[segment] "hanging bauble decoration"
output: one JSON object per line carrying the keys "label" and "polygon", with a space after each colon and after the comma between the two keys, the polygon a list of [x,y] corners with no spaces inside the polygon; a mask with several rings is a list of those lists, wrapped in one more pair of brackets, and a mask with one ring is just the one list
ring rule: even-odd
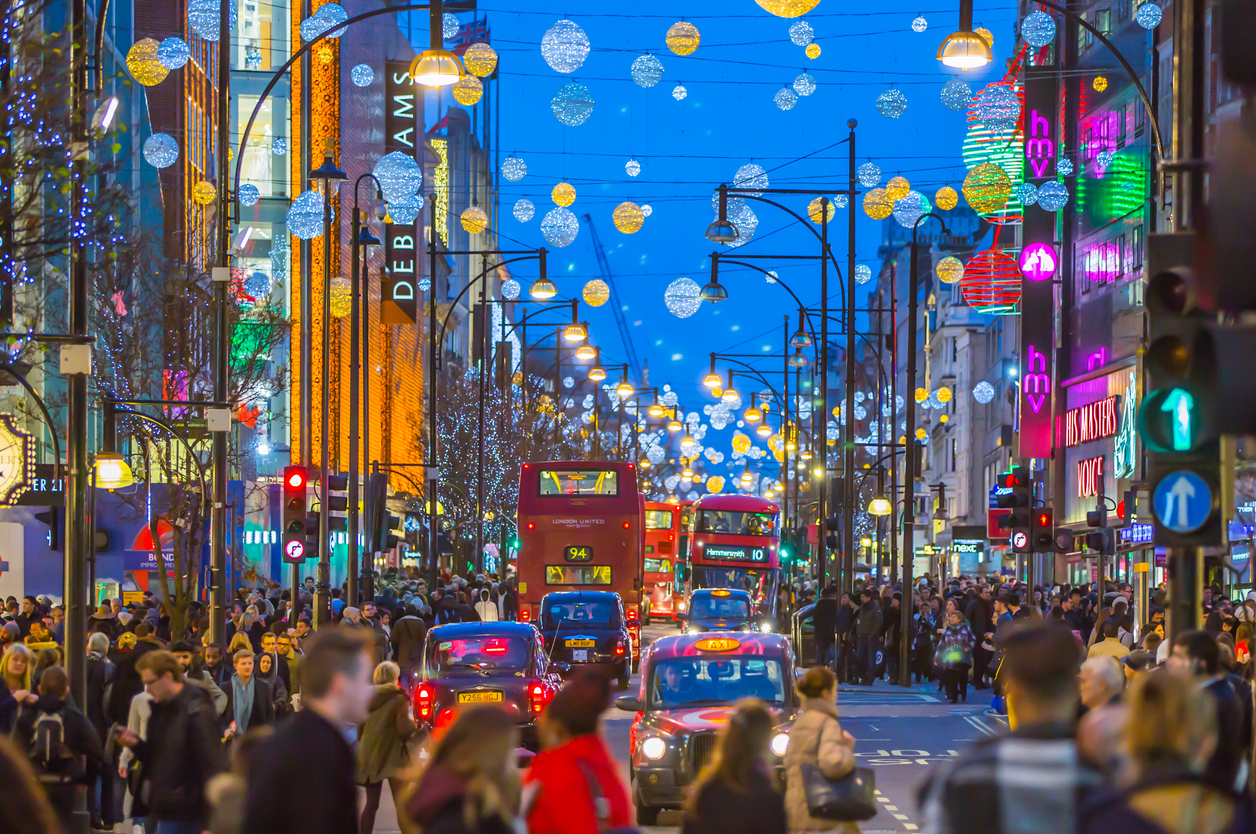
{"label": "hanging bauble decoration", "polygon": [[595,102],[588,88],[578,82],[573,81],[566,84],[557,91],[551,101],[551,111],[561,124],[568,126],[578,126],[584,123],[592,114]]}
{"label": "hanging bauble decoration", "polygon": [[238,200],[244,207],[251,207],[257,204],[260,198],[260,191],[257,186],[250,183],[246,183],[241,186],[237,193]]}
{"label": "hanging bauble decoration", "polygon": [[896,201],[901,199],[907,195],[911,189],[909,181],[905,178],[901,176],[895,176],[888,181],[885,187],[885,191],[891,200]]}
{"label": "hanging bauble decoration", "polygon": [[931,211],[931,207],[926,197],[918,191],[911,191],[895,203],[893,214],[896,222],[902,227],[911,229],[919,218]]}
{"label": "hanging bauble decoration", "polygon": [[167,70],[175,70],[184,66],[191,57],[190,46],[181,37],[168,37],[160,42],[157,55],[158,60]]}
{"label": "hanging bauble decoration", "polygon": [[769,181],[765,171],[759,164],[749,163],[738,168],[733,180],[733,187],[743,189],[765,189],[769,187]]}
{"label": "hanging bauble decoration", "polygon": [[958,203],[958,194],[955,189],[949,186],[943,186],[936,191],[935,196],[935,205],[940,209],[947,211],[955,208]]}
{"label": "hanging bauble decoration", "polygon": [[625,171],[629,176],[634,177],[638,176],[641,171],[641,164],[634,158],[630,158],[625,164]]}
{"label": "hanging bauble decoration", "polygon": [[988,214],[999,210],[1006,204],[1011,195],[1011,181],[1007,173],[999,166],[989,161],[978,165],[969,171],[962,186],[962,192],[969,205],[980,214]]}
{"label": "hanging bauble decoration", "polygon": [[406,225],[412,225],[418,218],[425,204],[424,197],[417,195],[413,195],[388,202],[388,215],[395,224]]}
{"label": "hanging bauble decoration", "polygon": [[1072,160],[1067,157],[1062,157],[1057,160],[1056,167],[1056,173],[1061,176],[1071,176],[1074,172],[1074,166]]}
{"label": "hanging bauble decoration", "polygon": [[881,172],[878,166],[873,163],[869,162],[859,166],[856,172],[857,178],[860,184],[866,188],[873,188],[879,184],[881,177]]}
{"label": "hanging bauble decoration", "polygon": [[145,160],[156,168],[161,169],[168,167],[178,160],[179,148],[176,140],[170,135],[163,133],[154,133],[144,141],[142,150]]}
{"label": "hanging bauble decoration", "polygon": [[967,83],[955,77],[942,86],[940,96],[942,103],[950,110],[959,112],[964,110],[969,104],[972,98],[971,89]]}
{"label": "hanging bauble decoration", "polygon": [[471,206],[464,210],[460,216],[460,224],[465,231],[471,234],[477,234],[482,233],[487,229],[488,223],[488,217],[485,211],[481,208],[477,206]]}
{"label": "hanging bauble decoration", "polygon": [[972,396],[979,404],[986,405],[992,401],[996,393],[994,387],[988,381],[982,380],[975,385],[972,390]]}
{"label": "hanging bauble decoration", "polygon": [[793,109],[798,100],[798,96],[793,90],[788,87],[784,87],[777,91],[774,97],[774,102],[779,109],[785,111]]}
{"label": "hanging bauble decoration", "polygon": [[637,85],[646,88],[654,87],[661,79],[663,72],[663,66],[657,57],[647,54],[638,57],[633,61],[630,70],[630,76]]}
{"label": "hanging bauble decoration", "polygon": [[444,40],[449,40],[453,38],[457,35],[460,28],[460,24],[457,18],[454,14],[446,12],[442,17],[442,36]]}
{"label": "hanging bauble decoration", "polygon": [[401,151],[387,153],[377,161],[372,172],[378,182],[385,200],[390,203],[414,196],[422,186],[422,170],[413,157]]}
{"label": "hanging bauble decoration", "polygon": [[522,179],[527,173],[527,163],[522,159],[513,155],[508,157],[503,162],[501,166],[501,173],[503,178],[510,182],[516,182]]}
{"label": "hanging bauble decoration", "polygon": [[935,267],[935,272],[940,282],[946,284],[953,284],[961,280],[964,274],[964,267],[961,261],[953,256],[945,256],[939,260]]}
{"label": "hanging bauble decoration", "polygon": [[1095,161],[1099,168],[1105,169],[1111,166],[1114,159],[1113,151],[1105,149],[1096,154]]}
{"label": "hanging bauble decoration", "polygon": [[373,69],[369,64],[361,63],[352,68],[350,74],[352,82],[356,87],[363,88],[370,86],[374,79],[374,73]]}
{"label": "hanging bauble decoration", "polygon": [[646,203],[641,206],[643,216],[646,218],[650,217],[652,213],[652,207]]}
{"label": "hanging bauble decoration", "polygon": [[212,183],[206,180],[202,180],[196,184],[192,190],[192,198],[198,205],[207,206],[214,202],[217,197],[217,189]]}
{"label": "hanging bauble decoration", "polygon": [[1025,182],[1017,188],[1017,197],[1020,203],[1024,206],[1029,206],[1035,204],[1038,198],[1038,189],[1033,183]]}
{"label": "hanging bauble decoration", "polygon": [[617,206],[613,212],[612,219],[614,226],[621,232],[627,234],[633,234],[641,229],[645,218],[644,214],[641,209],[635,202],[625,201]]}
{"label": "hanging bauble decoration", "polygon": [[551,190],[551,198],[556,205],[563,207],[567,207],[573,204],[576,198],[576,191],[573,185],[566,182],[560,182]]}
{"label": "hanging bauble decoration", "polygon": [[302,240],[311,240],[320,236],[324,230],[323,197],[317,190],[309,190],[302,193],[292,201],[286,215],[286,224],[290,233],[295,237]]}
{"label": "hanging bauble decoration", "polygon": [[515,204],[512,210],[513,215],[519,222],[527,222],[531,220],[535,212],[535,206],[533,202],[527,198],[521,198]]}
{"label": "hanging bauble decoration", "polygon": [[687,97],[688,91],[682,84],[677,84],[674,88],[671,94],[674,99],[678,101],[682,100]]}
{"label": "hanging bauble decoration", "polygon": [[271,146],[271,150],[274,155],[281,156],[286,155],[287,149],[287,143],[285,139],[281,138],[276,138],[272,140]]}
{"label": "hanging bauble decoration", "polygon": [[687,277],[681,277],[670,283],[664,292],[664,303],[669,312],[679,318],[686,318],[697,312],[701,303],[700,295],[701,289],[697,283]]}
{"label": "hanging bauble decoration", "polygon": [[254,271],[249,277],[244,280],[243,287],[244,292],[252,298],[260,301],[268,298],[272,289],[272,281],[269,275],[260,271]]}
{"label": "hanging bauble decoration", "polygon": [[337,276],[330,281],[330,307],[332,317],[338,319],[345,317],[352,311],[351,290],[352,283],[349,279]]}
{"label": "hanging bauble decoration", "polygon": [[497,53],[489,44],[480,42],[473,44],[465,50],[462,57],[464,65],[468,73],[481,78],[488,77],[496,68],[498,61]]}
{"label": "hanging bauble decoration", "polygon": [[814,40],[814,31],[812,26],[806,21],[797,21],[789,26],[789,35],[791,42],[798,46],[806,46]]}
{"label": "hanging bauble decoration", "polygon": [[737,212],[730,212],[729,219],[735,226],[739,233],[739,237],[727,246],[731,249],[736,248],[750,242],[757,230],[758,222],[757,215],[747,206],[743,204]]}
{"label": "hanging bauble decoration", "polygon": [[794,91],[799,96],[808,96],[815,92],[817,84],[815,77],[804,71],[794,79],[792,86]]}
{"label": "hanging bauble decoration", "polygon": [[1054,40],[1056,32],[1056,24],[1054,19],[1048,14],[1040,10],[1036,10],[1024,18],[1020,28],[1022,38],[1031,46],[1038,48],[1044,47]]}
{"label": "hanging bauble decoration", "polygon": [[913,19],[911,26],[912,31],[916,33],[922,33],[926,31],[928,27],[927,20],[921,15]]}
{"label": "hanging bauble decoration", "polygon": [[484,89],[481,80],[473,75],[466,75],[451,86],[451,93],[455,101],[464,106],[473,106],[481,99]]}
{"label": "hanging bauble decoration", "polygon": [[707,478],[705,482],[705,486],[708,492],[712,494],[718,493],[722,491],[725,485],[725,480],[724,476],[714,475]]}
{"label": "hanging bauble decoration", "polygon": [[1150,30],[1156,27],[1160,22],[1162,18],[1162,11],[1158,4],[1151,2],[1147,2],[1140,6],[1136,14],[1136,21],[1142,28]]}
{"label": "hanging bauble decoration", "polygon": [[501,295],[504,300],[515,300],[519,297],[521,290],[521,286],[520,282],[513,278],[509,278],[502,282],[501,289]]}
{"label": "hanging bauble decoration", "polygon": [[897,119],[907,110],[907,98],[903,92],[894,87],[881,93],[876,100],[876,108],[885,118]]}
{"label": "hanging bauble decoration", "polygon": [[868,283],[872,277],[872,272],[870,267],[865,264],[857,264],[854,269],[854,276],[857,284],[862,285]]}
{"label": "hanging bauble decoration", "polygon": [[992,31],[980,26],[973,30],[974,33],[986,41],[987,45],[993,50],[994,44],[994,37]]}
{"label": "hanging bauble decoration", "polygon": [[1051,181],[1044,184],[1038,188],[1038,205],[1043,209],[1050,212],[1056,212],[1063,208],[1068,202],[1069,194],[1067,187],[1061,182]]}
{"label": "hanging bauble decoration", "polygon": [[1021,112],[1020,98],[1011,84],[1004,82],[994,82],[983,89],[976,104],[976,112],[978,119],[985,127],[994,132],[1006,131],[1015,128],[1020,118]]}
{"label": "hanging bauble decoration", "polygon": [[980,252],[971,259],[965,267],[960,284],[961,294],[967,304],[978,312],[989,314],[1007,314],[1016,312],[1021,298],[1022,275],[1017,260],[1002,250],[993,249]]}
{"label": "hanging bauble decoration", "polygon": [[818,44],[813,42],[807,45],[804,51],[806,57],[813,60],[818,58],[822,52],[821,48]]}
{"label": "hanging bauble decoration", "polygon": [[766,11],[778,17],[789,18],[798,17],[807,13],[817,6],[820,0],[756,0],[757,4]]}
{"label": "hanging bauble decoration", "polygon": [[807,211],[809,219],[814,223],[818,225],[822,222],[826,223],[833,219],[835,215],[835,206],[831,200],[828,202],[827,206],[822,205],[822,197],[816,197],[809,203]]}
{"label": "hanging bauble decoration", "polygon": [[576,239],[579,229],[579,224],[575,215],[567,209],[562,207],[556,207],[548,212],[542,221],[541,226],[542,233],[545,239],[550,245],[561,248],[571,244]]}
{"label": "hanging bauble decoration", "polygon": [[[220,0],[189,0],[187,7],[187,17],[190,28],[203,39],[210,42],[218,42],[220,35],[220,26],[221,4]],[[229,13],[229,29],[235,31],[237,24],[237,10],[234,0],[230,0]]]}
{"label": "hanging bauble decoration", "polygon": [[594,279],[587,282],[584,286],[582,292],[582,298],[589,306],[598,307],[606,303],[610,297],[610,289],[608,284],[602,279]]}
{"label": "hanging bauble decoration", "polygon": [[674,53],[681,56],[691,55],[698,47],[700,43],[700,34],[697,28],[692,24],[683,20],[674,24],[668,29],[665,40],[666,45]]}
{"label": "hanging bauble decoration", "polygon": [[126,63],[128,69],[136,82],[144,86],[153,86],[164,80],[169,74],[170,70],[162,64],[158,56],[160,45],[155,39],[145,38],[133,44],[128,53]]}
{"label": "hanging bauble decoration", "polygon": [[554,70],[561,73],[572,73],[581,67],[590,52],[590,41],[582,28],[572,20],[564,19],[554,24],[545,34],[541,42],[541,52],[544,60]]}
{"label": "hanging bauble decoration", "polygon": [[873,188],[864,194],[863,203],[863,209],[868,218],[879,220],[889,217],[893,211],[893,202],[884,188]]}
{"label": "hanging bauble decoration", "polygon": [[848,195],[843,193],[838,193],[833,196],[832,201],[834,206],[839,209],[847,208],[848,202]]}

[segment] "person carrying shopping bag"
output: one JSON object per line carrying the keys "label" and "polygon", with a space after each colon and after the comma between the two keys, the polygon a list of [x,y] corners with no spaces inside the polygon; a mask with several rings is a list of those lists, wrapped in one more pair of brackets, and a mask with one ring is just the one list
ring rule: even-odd
{"label": "person carrying shopping bag", "polygon": [[817,767],[829,781],[836,781],[848,776],[855,769],[854,738],[840,727],[836,702],[837,679],[828,667],[818,666],[807,670],[795,686],[802,697],[802,711],[792,726],[788,748],[784,759],[786,770],[785,803],[790,834],[814,831],[834,831],[838,834],[858,834],[859,828],[856,822],[839,822],[812,816],[805,784],[804,766]]}

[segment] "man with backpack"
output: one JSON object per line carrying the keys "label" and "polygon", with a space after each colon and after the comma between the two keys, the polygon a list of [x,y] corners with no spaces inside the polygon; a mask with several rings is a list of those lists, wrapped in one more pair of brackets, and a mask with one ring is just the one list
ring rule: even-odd
{"label": "man with backpack", "polygon": [[[37,772],[39,780],[63,824],[69,829],[80,791],[86,796],[82,786],[87,784],[88,764],[96,765],[104,761],[101,739],[87,717],[67,702],[69,682],[65,669],[54,665],[44,670],[39,686],[39,699],[32,705],[24,708],[15,725],[13,735],[18,747],[26,751]],[[80,809],[86,811],[85,801]]]}

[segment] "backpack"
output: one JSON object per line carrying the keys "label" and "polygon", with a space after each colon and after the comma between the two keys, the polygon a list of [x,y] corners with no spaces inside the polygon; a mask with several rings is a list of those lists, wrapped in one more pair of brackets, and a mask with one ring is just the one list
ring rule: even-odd
{"label": "backpack", "polygon": [[74,756],[66,742],[66,730],[61,712],[40,713],[33,728],[30,758],[40,771],[40,780],[46,782],[69,782],[74,778],[73,769],[67,766],[74,762]]}
{"label": "backpack", "polygon": [[454,606],[445,605],[441,607],[437,614],[437,620],[438,624],[444,624],[460,622],[459,613]]}

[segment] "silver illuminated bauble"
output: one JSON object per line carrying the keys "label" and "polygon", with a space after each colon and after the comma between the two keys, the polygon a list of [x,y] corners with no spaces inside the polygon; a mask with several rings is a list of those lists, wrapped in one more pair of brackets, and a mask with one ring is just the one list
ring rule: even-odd
{"label": "silver illuminated bauble", "polygon": [[1062,176],[1071,176],[1074,172],[1074,166],[1072,160],[1066,157],[1061,157],[1056,164],[1056,173]]}
{"label": "silver illuminated bauble", "polygon": [[416,195],[422,184],[422,169],[413,157],[401,151],[394,151],[383,156],[376,163],[372,172],[378,181],[385,200],[390,203]]}
{"label": "silver illuminated bauble", "polygon": [[418,291],[426,293],[431,287],[431,279],[425,276],[419,279],[416,283]]}
{"label": "silver illuminated bauble", "polygon": [[560,248],[570,245],[576,239],[579,229],[579,224],[575,215],[564,207],[556,207],[548,212],[541,223],[541,231],[546,241],[551,245]]}
{"label": "silver illuminated bauble", "polygon": [[[203,39],[210,42],[218,42],[220,35],[220,0],[189,0],[187,8],[187,15],[190,28]],[[234,0],[230,0],[229,13],[229,29],[235,30],[237,23],[237,10]]]}
{"label": "silver illuminated bauble", "polygon": [[[349,16],[347,12],[340,4],[332,2],[333,3],[326,3],[318,8],[315,13],[320,16],[338,26],[348,20]],[[348,27],[341,27],[329,34],[329,38],[340,38],[345,32]]]}
{"label": "silver illuminated bauble", "polygon": [[190,46],[180,37],[170,37],[161,41],[157,54],[158,62],[167,69],[174,70],[183,67],[191,57]]}
{"label": "silver illuminated bauble", "polygon": [[864,264],[857,264],[854,269],[854,276],[857,284],[864,284],[871,280],[872,276],[871,268]]}
{"label": "silver illuminated bauble", "polygon": [[953,111],[961,112],[967,108],[972,98],[971,89],[967,83],[955,77],[942,86],[940,95],[943,105]]}
{"label": "silver illuminated bauble", "polygon": [[859,183],[866,188],[871,188],[877,186],[881,179],[881,172],[878,166],[873,163],[869,162],[859,166],[856,173]]}
{"label": "silver illuminated bauble", "polygon": [[931,211],[932,207],[926,197],[919,192],[913,190],[894,204],[893,217],[900,226],[911,229],[920,217]]}
{"label": "silver illuminated bauble", "polygon": [[1162,10],[1155,2],[1148,2],[1140,6],[1136,14],[1136,21],[1142,28],[1150,30],[1156,27],[1160,22],[1162,18]]}
{"label": "silver illuminated bauble", "polygon": [[1068,188],[1059,182],[1053,181],[1043,184],[1038,190],[1038,205],[1045,210],[1051,212],[1059,211],[1067,204],[1069,197]]}
{"label": "silver illuminated bauble", "polygon": [[179,148],[176,140],[170,135],[163,133],[154,133],[144,141],[142,150],[145,160],[150,164],[159,169],[168,167],[178,160]]}
{"label": "silver illuminated bauble", "polygon": [[533,202],[527,198],[521,198],[514,205],[512,212],[515,219],[521,222],[527,222],[531,220],[535,213],[535,206]]}
{"label": "silver illuminated bauble", "polygon": [[519,297],[521,290],[521,285],[516,279],[510,278],[503,281],[501,288],[501,294],[503,299],[508,300],[514,300]]}
{"label": "silver illuminated bauble", "polygon": [[635,159],[629,159],[625,164],[625,170],[628,175],[632,177],[635,177],[639,175],[641,171],[641,164]]}
{"label": "silver illuminated bauble", "polygon": [[237,196],[241,205],[248,207],[256,205],[260,198],[260,192],[256,185],[249,183],[240,186]]}
{"label": "silver illuminated bauble", "polygon": [[300,23],[299,30],[302,40],[308,43],[316,39],[325,32],[327,32],[336,26],[336,21],[329,17],[325,17],[316,11]]}
{"label": "silver illuminated bauble", "polygon": [[651,88],[661,80],[663,72],[663,66],[657,57],[647,54],[638,57],[633,62],[630,69],[631,78],[635,83],[644,88]]}
{"label": "silver illuminated bauble", "polygon": [[923,16],[918,16],[912,20],[911,26],[912,32],[921,33],[927,30],[928,26],[927,21]]}
{"label": "silver illuminated bauble", "polygon": [[1017,197],[1020,203],[1024,206],[1030,206],[1037,202],[1038,196],[1038,189],[1033,183],[1025,182],[1019,186],[1017,193]]}
{"label": "silver illuminated bauble", "polygon": [[778,282],[779,277],[777,272],[773,270],[769,270],[765,275],[765,282],[771,284],[779,283]]}
{"label": "silver illuminated bauble", "polygon": [[980,404],[985,405],[992,401],[996,393],[994,387],[987,381],[984,380],[977,383],[972,390],[972,397]]}
{"label": "silver illuminated bauble", "polygon": [[516,182],[522,179],[527,173],[527,164],[522,158],[511,156],[502,162],[501,171],[503,178],[510,182]]}
{"label": "silver illuminated bauble", "polygon": [[848,198],[847,194],[837,193],[830,199],[834,207],[839,209],[846,208],[848,204]]}
{"label": "silver illuminated bauble", "polygon": [[793,109],[796,105],[798,100],[798,96],[793,90],[788,87],[784,87],[777,91],[774,97],[774,102],[779,109],[786,111]]}
{"label": "silver illuminated bauble", "polygon": [[562,381],[563,387],[567,389],[572,389],[575,384],[575,379],[571,376],[566,376]]}
{"label": "silver illuminated bauble", "polygon": [[701,289],[697,283],[687,277],[681,277],[670,283],[664,292],[664,303],[669,312],[679,318],[687,318],[697,312],[701,303],[700,295]]}
{"label": "silver illuminated bauble", "polygon": [[674,88],[671,95],[675,100],[680,101],[687,97],[688,91],[682,84],[677,84]]}
{"label": "silver illuminated bauble", "polygon": [[[292,201],[286,215],[286,223],[290,234],[302,240],[310,240],[320,236],[324,229],[324,208],[322,195],[317,190],[310,190],[302,193]],[[334,221],[334,208],[331,214]]]}
{"label": "silver illuminated bauble", "polygon": [[754,212],[748,206],[744,205],[736,212],[729,211],[728,219],[736,226],[739,234],[737,238],[728,245],[729,249],[736,248],[749,242],[753,239],[759,222]]}
{"label": "silver illuminated bauble", "polygon": [[418,194],[388,202],[388,214],[394,224],[405,225],[411,225],[417,220],[421,213],[425,204],[424,198]]}
{"label": "silver illuminated bauble", "polygon": [[1051,16],[1040,10],[1036,10],[1025,17],[1021,24],[1021,37],[1031,46],[1038,48],[1045,46],[1054,40],[1056,32],[1056,25],[1054,20]]}
{"label": "silver illuminated bauble", "polygon": [[812,26],[804,20],[799,20],[792,24],[789,29],[789,35],[791,42],[798,46],[806,46],[814,40],[814,31]]}
{"label": "silver illuminated bauble", "polygon": [[[741,196],[730,194],[726,196],[726,208],[727,216],[731,218],[734,214],[742,209],[745,205],[745,201]],[[719,192],[717,191],[712,194],[711,203],[711,209],[718,214],[719,210]],[[735,184],[733,187],[744,187]]]}
{"label": "silver illuminated bauble", "polygon": [[587,121],[594,109],[594,100],[588,88],[578,82],[573,81],[566,84],[557,91],[551,101],[551,110],[559,122],[567,126],[578,126]]}
{"label": "silver illuminated bauble", "polygon": [[1011,85],[1003,82],[995,82],[983,89],[976,102],[976,114],[979,121],[989,130],[995,132],[1004,132],[1014,128],[1020,118],[1021,107],[1019,98]]}
{"label": "silver illuminated bauble", "polygon": [[892,88],[881,93],[876,100],[877,111],[887,118],[897,119],[907,110],[907,98],[901,90]]}
{"label": "silver illuminated bauble", "polygon": [[272,154],[280,156],[286,155],[287,151],[287,144],[285,139],[279,138],[274,138],[271,144]]}
{"label": "silver illuminated bauble", "polygon": [[647,204],[641,204],[642,215],[646,218],[650,217],[652,213],[652,207]]}
{"label": "silver illuminated bauble", "polygon": [[793,89],[796,94],[803,97],[811,95],[816,89],[816,82],[815,77],[806,72],[804,72],[795,78],[792,84]]}
{"label": "silver illuminated bauble", "polygon": [[740,167],[734,176],[733,187],[747,189],[765,189],[769,187],[769,181],[765,171],[759,164],[749,163]]}
{"label": "silver illuminated bauble", "polygon": [[350,74],[353,84],[360,88],[368,87],[374,81],[374,72],[372,67],[368,64],[362,63],[353,67]]}
{"label": "silver illuminated bauble", "polygon": [[541,53],[546,63],[554,70],[561,73],[571,73],[580,68],[590,52],[590,41],[582,28],[572,20],[564,19],[554,24],[543,37],[541,43]]}
{"label": "silver illuminated bauble", "polygon": [[1110,167],[1114,159],[1114,155],[1112,151],[1106,149],[1096,154],[1096,162],[1100,168],[1105,168]]}
{"label": "silver illuminated bauble", "polygon": [[257,300],[267,299],[271,293],[272,285],[271,277],[265,273],[260,271],[255,271],[244,281],[243,288],[246,294]]}
{"label": "silver illuminated bauble", "polygon": [[460,24],[456,16],[451,13],[444,13],[442,17],[442,37],[446,40],[454,38],[457,34],[460,28]]}

